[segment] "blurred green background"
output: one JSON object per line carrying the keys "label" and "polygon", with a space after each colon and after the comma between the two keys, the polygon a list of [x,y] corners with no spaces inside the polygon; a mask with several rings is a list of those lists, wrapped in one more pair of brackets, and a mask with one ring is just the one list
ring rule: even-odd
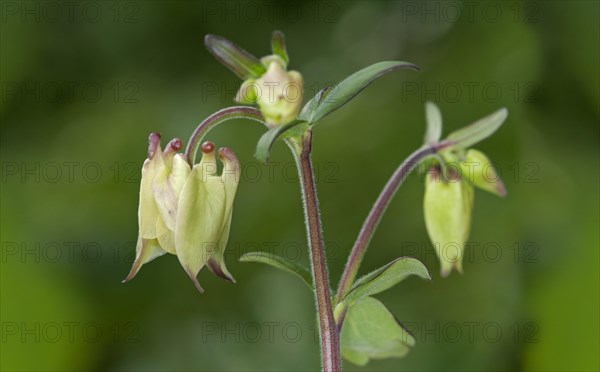
{"label": "blurred green background", "polygon": [[145,266],[133,282],[121,285],[132,261],[137,229],[137,198],[140,166],[145,158],[148,132],[160,131],[165,138],[186,138],[201,120],[216,110],[231,105],[240,82],[203,48],[203,36],[209,32],[229,37],[257,56],[268,55],[271,30],[285,31],[292,68],[304,73],[306,98],[364,66],[382,60],[407,60],[421,65],[422,72],[399,71],[376,82],[350,104],[327,118],[315,128],[314,152],[332,283],[335,287],[353,241],[373,201],[396,166],[423,141],[425,100],[438,101],[444,117],[445,134],[504,106],[510,110],[509,119],[496,135],[476,146],[497,163],[509,192],[505,200],[477,191],[473,227],[463,273],[440,279],[439,266],[427,237],[422,216],[423,181],[415,174],[400,190],[380,226],[361,270],[363,274],[405,254],[422,259],[433,274],[432,283],[411,279],[378,296],[414,334],[418,343],[406,358],[374,361],[361,368],[345,363],[346,370],[382,370],[441,371],[452,370],[599,371],[599,203],[600,11],[598,1],[496,2],[335,1],[315,2],[154,1],[80,2],[1,1],[1,105],[1,369],[6,371],[61,370],[316,370],[319,366],[312,296],[298,279],[269,267],[235,262],[238,255],[255,250],[271,251],[305,264],[308,260],[300,198],[290,154],[282,143],[275,146],[271,166],[258,165],[251,154],[264,128],[253,122],[235,121],[218,128],[208,136],[218,145],[234,148],[245,170],[237,197],[227,259],[238,284],[225,283],[203,270],[199,278],[207,293],[199,296],[174,256],[165,256]]}

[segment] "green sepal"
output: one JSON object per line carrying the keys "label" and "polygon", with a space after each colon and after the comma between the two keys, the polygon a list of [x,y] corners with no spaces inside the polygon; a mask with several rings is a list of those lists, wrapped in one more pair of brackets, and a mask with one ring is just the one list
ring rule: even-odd
{"label": "green sepal", "polygon": [[135,277],[143,265],[167,253],[160,245],[157,239],[144,239],[139,235],[136,246],[136,256],[129,273],[127,277],[121,283],[126,283]]}
{"label": "green sepal", "polygon": [[258,98],[257,93],[257,85],[255,79],[248,79],[243,82],[234,99],[237,103],[244,104],[255,104]]}
{"label": "green sepal", "polygon": [[437,105],[432,102],[427,101],[426,104],[426,119],[427,127],[425,136],[424,141],[425,144],[430,144],[437,143],[440,141],[442,133],[442,118],[441,113]]}
{"label": "green sepal", "polygon": [[503,108],[495,112],[467,126],[457,130],[448,135],[447,140],[453,142],[453,148],[460,149],[466,149],[492,135],[504,122],[508,116],[508,112],[506,108]]}
{"label": "green sepal", "polygon": [[289,57],[286,49],[285,38],[283,32],[279,31],[274,31],[272,35],[271,43],[271,47],[273,54],[278,56],[282,59],[286,66],[289,64]]}
{"label": "green sepal", "polygon": [[208,34],[205,38],[205,45],[209,51],[216,59],[242,79],[245,80],[252,78],[258,78],[266,72],[266,69],[259,59],[224,37]]}
{"label": "green sepal", "polygon": [[505,186],[488,157],[480,151],[473,149],[469,149],[466,153],[464,161],[460,163],[462,176],[471,182],[476,187],[502,197],[506,196],[506,190]]}

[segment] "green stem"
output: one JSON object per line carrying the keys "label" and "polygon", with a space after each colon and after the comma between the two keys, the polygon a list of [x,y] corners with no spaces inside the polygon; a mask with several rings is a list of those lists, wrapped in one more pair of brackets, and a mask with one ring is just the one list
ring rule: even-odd
{"label": "green stem", "polygon": [[[341,371],[339,339],[334,317],[322,232],[315,181],[310,154],[311,150],[311,134],[309,130],[299,142],[292,139],[286,140],[295,158],[301,183],[304,210],[311,260],[311,273],[314,286],[318,317],[321,351],[322,371],[333,372]],[[258,121],[266,125],[260,111],[253,107],[241,106],[234,106],[216,112],[200,123],[191,136],[186,149],[186,157],[192,167],[195,160],[195,156],[202,140],[209,131],[217,125],[225,121],[238,118],[244,118]]]}
{"label": "green stem", "polygon": [[402,184],[410,172],[424,159],[453,144],[447,141],[442,142],[425,146],[412,153],[395,171],[387,183],[374,204],[361,229],[350,254],[337,290],[336,303],[340,303],[349,291],[356,278],[359,268],[374,233],[384,213],[398,189]]}
{"label": "green stem", "polygon": [[334,318],[322,230],[319,212],[318,200],[311,158],[311,132],[309,129],[304,136],[301,143],[287,141],[294,154],[300,178],[308,240],[310,250],[311,270],[314,286],[314,291],[318,316],[322,367],[323,371],[333,372],[341,371],[339,336]]}

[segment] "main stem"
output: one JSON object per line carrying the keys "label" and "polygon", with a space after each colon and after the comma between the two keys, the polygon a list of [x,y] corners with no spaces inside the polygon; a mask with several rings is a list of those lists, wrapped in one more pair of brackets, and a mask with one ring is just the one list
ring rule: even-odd
{"label": "main stem", "polygon": [[349,291],[356,277],[358,270],[366,252],[369,243],[387,207],[400,186],[404,181],[410,172],[425,158],[436,153],[442,149],[447,147],[452,144],[446,141],[426,146],[419,149],[413,153],[398,167],[389,180],[380,194],[363,224],[349,257],[339,285],[336,297],[336,303],[341,302],[344,297]]}
{"label": "main stem", "polygon": [[339,339],[333,312],[327,266],[318,204],[318,200],[311,159],[311,133],[309,130],[303,137],[301,146],[295,148],[291,145],[295,157],[301,184],[308,241],[310,249],[311,267],[319,323],[322,369],[329,372],[341,371]]}

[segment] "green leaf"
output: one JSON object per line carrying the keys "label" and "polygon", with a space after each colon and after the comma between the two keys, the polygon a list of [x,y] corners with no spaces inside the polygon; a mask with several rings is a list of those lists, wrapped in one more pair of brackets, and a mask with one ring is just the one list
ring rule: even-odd
{"label": "green leaf", "polygon": [[419,67],[411,63],[399,61],[386,61],[373,64],[351,75],[342,81],[333,88],[327,91],[327,95],[323,97],[322,91],[308,102],[303,111],[300,118],[309,122],[314,123],[342,106],[353,98],[374,81],[378,78],[390,72],[400,69],[408,69],[419,70]]}
{"label": "green leaf", "polygon": [[318,106],[326,96],[330,93],[333,88],[333,85],[329,85],[319,91],[303,108],[300,113],[298,117],[299,120],[304,120],[310,123],[311,116]]}
{"label": "green leaf", "polygon": [[424,142],[427,144],[436,143],[440,141],[442,133],[442,118],[441,113],[437,105],[432,102],[426,102],[426,116],[427,128]]}
{"label": "green leaf", "polygon": [[270,129],[260,138],[257,144],[256,152],[254,156],[262,163],[265,163],[269,158],[271,149],[276,140],[280,138],[285,132],[305,122],[300,120],[296,120],[287,124],[277,126]]}
{"label": "green leaf", "polygon": [[284,258],[276,255],[269,254],[265,252],[249,252],[240,257],[239,262],[256,262],[266,264],[297,275],[312,289],[312,279],[309,270],[302,266],[292,262],[288,261]]}
{"label": "green leaf", "polygon": [[258,59],[234,43],[223,37],[209,34],[205,38],[205,44],[207,48],[215,58],[239,77],[245,80],[252,78],[260,78],[267,70]]}
{"label": "green leaf", "polygon": [[359,365],[366,365],[370,359],[380,359],[394,357],[404,357],[415,344],[415,338],[401,326],[387,308],[379,301],[371,297],[364,297],[352,305],[348,310],[341,331],[341,353],[344,358],[352,363]]}
{"label": "green leaf", "polygon": [[454,143],[454,148],[459,148],[466,149],[492,135],[504,122],[508,116],[508,112],[506,108],[502,108],[494,113],[479,120],[472,124],[462,128],[448,135],[447,140]]}
{"label": "green leaf", "polygon": [[347,306],[365,297],[382,292],[392,287],[411,275],[416,275],[424,279],[430,279],[430,276],[425,266],[419,261],[413,258],[405,257],[400,257],[384,266],[360,278],[356,281],[351,289],[341,302]]}
{"label": "green leaf", "polygon": [[280,31],[274,31],[272,37],[271,46],[273,54],[278,56],[284,61],[286,66],[289,64],[289,58],[287,53],[284,34]]}

